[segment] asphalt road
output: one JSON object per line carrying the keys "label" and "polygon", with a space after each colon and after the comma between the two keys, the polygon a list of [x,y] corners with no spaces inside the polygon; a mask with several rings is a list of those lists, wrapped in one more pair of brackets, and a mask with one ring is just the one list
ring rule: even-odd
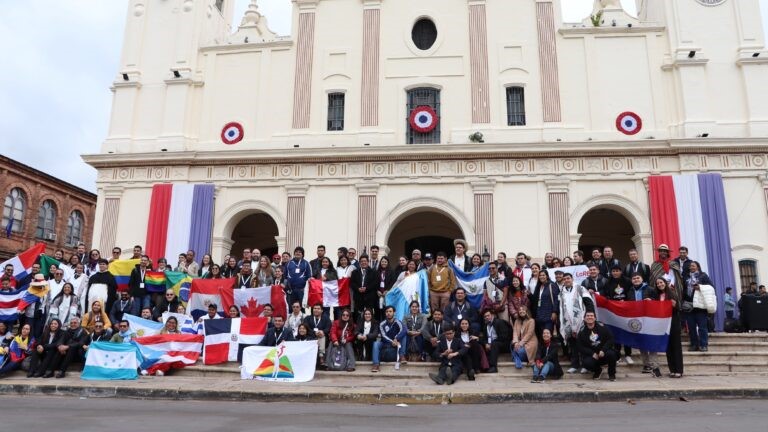
{"label": "asphalt road", "polygon": [[768,432],[768,401],[750,400],[694,401],[641,401],[633,405],[628,403],[595,403],[414,406],[331,404],[209,402],[193,401],[150,401],[119,399],[95,399],[55,397],[0,397],[0,404],[3,412],[0,431],[42,431],[53,430],[129,432],[156,430],[174,432],[235,431],[312,431],[471,431],[481,427],[484,431],[581,431],[640,432],[673,430],[677,432],[733,431],[746,432]]}

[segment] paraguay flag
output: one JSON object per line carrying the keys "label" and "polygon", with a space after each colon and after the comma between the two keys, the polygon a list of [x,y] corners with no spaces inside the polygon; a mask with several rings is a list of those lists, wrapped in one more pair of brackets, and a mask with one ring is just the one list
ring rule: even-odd
{"label": "paraguay flag", "polygon": [[203,341],[203,335],[183,334],[166,334],[162,335],[148,336],[134,339],[131,343],[136,345],[140,352],[143,359],[140,366],[142,370],[147,370],[150,374],[154,374],[158,370],[166,372],[170,369],[178,369],[190,365],[194,365],[199,358],[202,349]]}
{"label": "paraguay flag", "polygon": [[680,245],[688,248],[690,257],[700,263],[702,270],[710,276],[716,289],[718,303],[715,321],[716,330],[721,331],[725,321],[724,300],[726,287],[737,287],[733,265],[732,248],[729,230],[731,223],[728,218],[723,181],[720,174],[709,173],[705,174],[665,176],[650,176],[649,181],[649,196],[654,246],[667,243],[672,254],[671,258],[676,258]]}
{"label": "paraguay flag", "polygon": [[241,361],[243,351],[246,347],[256,345],[262,341],[267,329],[267,318],[258,318],[212,319],[203,321],[205,339],[204,344],[204,364],[208,365],[229,362]]}
{"label": "paraguay flag", "polygon": [[44,243],[38,243],[38,244],[14,257],[0,264],[0,272],[8,265],[13,265],[13,276],[15,280],[12,280],[12,286],[15,287],[16,281],[22,280],[28,276],[32,266],[37,260],[39,256],[45,252],[46,247]]}
{"label": "paraguay flag", "polygon": [[216,304],[219,315],[223,316],[227,316],[228,305],[225,310],[225,304],[230,305],[234,303],[232,287],[234,283],[234,277],[227,279],[195,279],[191,282],[189,301],[187,307],[187,311],[193,318],[195,322],[202,316],[207,314],[209,304]]}
{"label": "paraguay flag", "polygon": [[337,280],[325,281],[313,278],[309,280],[309,291],[307,303],[311,306],[318,303],[322,303],[324,307],[342,307],[349,306],[351,302],[349,283],[349,278],[342,278]]}
{"label": "paraguay flag", "polygon": [[166,289],[166,276],[164,272],[151,271],[147,271],[144,278],[145,288],[149,293],[163,293]]}
{"label": "paraguay flag", "polygon": [[385,300],[386,305],[395,307],[395,317],[400,320],[408,313],[410,304],[413,300],[419,302],[421,313],[429,313],[429,295],[428,278],[426,270],[422,270],[405,278],[400,284],[393,287],[386,295]]}
{"label": "paraguay flag", "polygon": [[485,283],[489,276],[488,264],[486,263],[479,269],[474,272],[465,272],[457,267],[455,265],[453,261],[449,261],[449,265],[454,272],[459,287],[461,287],[465,289],[467,293],[467,299],[472,306],[479,310],[482,305]]}
{"label": "paraguay flag", "polygon": [[667,352],[672,313],[672,301],[611,301],[600,295],[596,295],[596,311],[598,319],[611,329],[616,343],[629,346],[650,352]]}
{"label": "paraguay flag", "polygon": [[130,259],[126,260],[114,260],[109,265],[108,270],[115,278],[117,285],[117,292],[127,292],[129,288],[130,275],[135,266],[139,264],[140,259]]}

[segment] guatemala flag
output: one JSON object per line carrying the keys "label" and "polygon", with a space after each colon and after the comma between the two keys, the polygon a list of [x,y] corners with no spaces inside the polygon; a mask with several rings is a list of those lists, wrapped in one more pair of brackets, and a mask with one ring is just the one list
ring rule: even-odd
{"label": "guatemala flag", "polygon": [[595,295],[597,318],[612,331],[616,343],[629,346],[650,352],[666,352],[668,343],[671,324],[672,308],[671,301],[611,301],[600,295]]}
{"label": "guatemala flag", "polygon": [[449,260],[449,264],[455,275],[457,280],[458,286],[464,288],[467,293],[467,301],[475,308],[479,310],[482,304],[485,283],[489,276],[488,264],[486,263],[479,269],[474,272],[465,272],[455,266],[454,262]]}
{"label": "guatemala flag", "polygon": [[108,342],[95,342],[90,345],[86,355],[86,361],[81,375],[81,379],[86,380],[132,380],[138,378],[137,370],[142,359],[141,355],[137,347],[131,344],[124,344]]}
{"label": "guatemala flag", "polygon": [[398,320],[402,320],[404,316],[408,314],[409,308],[411,301],[418,301],[421,307],[421,313],[429,313],[429,296],[428,277],[425,269],[407,277],[400,284],[393,287],[387,294],[385,298],[385,304],[391,306],[395,307],[395,316]]}

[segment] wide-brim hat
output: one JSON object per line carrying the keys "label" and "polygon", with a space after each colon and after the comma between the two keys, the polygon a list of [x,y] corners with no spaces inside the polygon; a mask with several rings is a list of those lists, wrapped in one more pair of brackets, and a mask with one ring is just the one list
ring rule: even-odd
{"label": "wide-brim hat", "polygon": [[459,244],[461,244],[466,250],[468,247],[467,242],[463,239],[455,239],[453,243],[454,245],[455,246]]}
{"label": "wide-brim hat", "polygon": [[30,286],[34,287],[38,287],[47,286],[48,282],[45,280],[45,276],[43,274],[39,273],[35,275],[34,280],[34,281],[30,283]]}
{"label": "wide-brim hat", "polygon": [[657,251],[665,251],[669,252],[670,250],[669,246],[666,244],[660,244],[657,249]]}

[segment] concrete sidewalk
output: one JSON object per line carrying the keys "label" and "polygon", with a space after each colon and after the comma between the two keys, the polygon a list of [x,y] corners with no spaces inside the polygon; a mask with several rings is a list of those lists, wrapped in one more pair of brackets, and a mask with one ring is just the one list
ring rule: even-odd
{"label": "concrete sidewalk", "polygon": [[410,378],[373,378],[364,380],[346,377],[344,373],[317,376],[312,382],[300,384],[245,381],[232,377],[167,376],[163,377],[142,377],[135,381],[83,381],[74,373],[63,379],[29,379],[17,374],[0,380],[0,394],[73,396],[99,398],[120,398],[174,400],[189,400],[331,402],[373,403],[392,404],[398,403],[419,404],[526,402],[548,401],[571,402],[588,402],[691,398],[702,399],[725,398],[768,398],[768,375],[697,376],[680,379],[654,379],[647,376],[620,376],[616,383],[605,380],[595,381],[585,377],[567,377],[562,380],[536,384],[523,380],[485,375],[484,379],[471,382],[463,379],[451,386],[437,386],[428,377]]}

